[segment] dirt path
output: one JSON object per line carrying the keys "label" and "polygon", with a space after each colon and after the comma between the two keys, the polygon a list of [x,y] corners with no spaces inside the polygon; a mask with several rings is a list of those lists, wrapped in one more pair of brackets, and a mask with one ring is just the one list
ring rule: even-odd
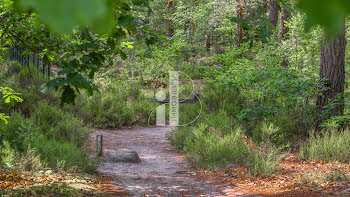
{"label": "dirt path", "polygon": [[172,129],[169,127],[155,127],[151,128],[138,128],[118,130],[99,130],[91,135],[91,140],[95,140],[96,135],[104,135],[104,155],[107,155],[109,152],[123,149],[126,150],[133,150],[137,151],[142,161],[140,164],[120,163],[113,163],[107,162],[98,168],[98,172],[107,175],[112,176],[116,178],[116,184],[132,196],[222,196],[223,192],[214,185],[208,180],[202,180],[196,176],[196,172],[192,169],[185,159],[184,156],[176,152],[175,148],[171,146],[166,137],[166,133]]}

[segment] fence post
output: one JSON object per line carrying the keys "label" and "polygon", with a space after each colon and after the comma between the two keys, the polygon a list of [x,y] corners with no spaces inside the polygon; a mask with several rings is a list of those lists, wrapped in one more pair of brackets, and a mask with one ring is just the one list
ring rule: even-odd
{"label": "fence post", "polygon": [[39,71],[40,66],[39,61],[40,63],[39,57],[38,53],[37,55],[36,53],[37,65],[37,71]]}
{"label": "fence post", "polygon": [[102,156],[103,154],[103,136],[101,135],[97,135],[96,138],[96,150],[97,156]]}

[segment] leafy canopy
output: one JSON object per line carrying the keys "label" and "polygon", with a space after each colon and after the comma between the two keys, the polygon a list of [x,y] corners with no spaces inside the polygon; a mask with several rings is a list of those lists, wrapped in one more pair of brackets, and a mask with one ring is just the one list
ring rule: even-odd
{"label": "leafy canopy", "polygon": [[38,15],[40,20],[46,24],[49,28],[56,32],[63,33],[70,33],[75,26],[80,25],[90,25],[94,26],[97,30],[101,32],[105,32],[113,27],[112,25],[113,17],[113,12],[112,5],[111,1],[105,0],[39,0],[20,0],[17,6],[23,9],[31,9],[35,11]]}
{"label": "leafy canopy", "polygon": [[297,5],[300,9],[304,11],[307,15],[306,25],[307,29],[314,25],[320,25],[325,28],[329,37],[335,37],[344,27],[345,17],[350,14],[350,4],[348,0],[298,0]]}

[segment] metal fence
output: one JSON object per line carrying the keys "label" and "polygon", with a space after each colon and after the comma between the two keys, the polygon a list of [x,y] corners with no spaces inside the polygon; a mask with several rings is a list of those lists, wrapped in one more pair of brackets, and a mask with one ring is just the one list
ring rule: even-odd
{"label": "metal fence", "polygon": [[46,74],[49,78],[51,74],[51,66],[49,65],[44,65],[43,61],[39,56],[38,54],[28,54],[24,55],[23,52],[26,50],[24,49],[18,45],[15,45],[9,49],[10,57],[11,60],[17,61],[20,65],[24,67],[26,66],[29,68],[32,64],[34,69],[35,67],[38,73],[42,73],[45,77]]}

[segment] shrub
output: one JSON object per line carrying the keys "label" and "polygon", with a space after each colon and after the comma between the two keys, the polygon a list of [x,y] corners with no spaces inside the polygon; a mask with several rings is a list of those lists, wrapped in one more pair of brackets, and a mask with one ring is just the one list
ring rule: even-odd
{"label": "shrub", "polygon": [[[76,106],[68,106],[64,107],[64,110],[75,114],[85,121],[85,123],[93,125],[94,127],[105,128],[119,128],[123,126],[129,126],[137,124],[142,125],[148,125],[148,120],[151,113],[156,107],[158,103],[153,103],[147,102],[143,95],[141,93],[141,86],[135,82],[131,84],[119,82],[115,84],[111,83],[99,91],[101,93],[97,93],[90,97],[87,97],[84,93],[77,98]],[[153,117],[150,122],[154,122]]]}
{"label": "shrub", "polygon": [[322,160],[335,161],[333,160],[343,161],[347,162],[350,161],[350,134],[349,130],[342,130],[340,131],[336,129],[332,129],[326,130],[318,134],[310,133],[310,137],[308,141],[300,148],[300,152],[299,157],[302,159],[318,160]]}
{"label": "shrub", "polygon": [[156,108],[158,104],[156,103],[152,103],[148,102],[144,99],[139,99],[135,101],[129,106],[133,109],[133,118],[135,119],[135,123],[139,125],[143,125],[154,124],[156,119],[155,120],[155,116],[150,116],[153,115],[152,112]]}
{"label": "shrub", "polygon": [[33,171],[32,172],[38,171],[44,166],[35,150],[30,147],[28,147],[27,151],[23,154],[18,151],[14,148],[10,146],[9,142],[3,140],[2,144],[3,144],[0,148],[0,168],[3,168],[9,170]]}
{"label": "shrub", "polygon": [[210,168],[227,166],[229,164],[236,164],[240,165],[245,163],[245,160],[249,154],[249,149],[243,142],[241,137],[242,131],[238,130],[227,135],[222,136],[214,131],[211,131],[207,125],[202,124],[198,127],[192,129],[193,134],[193,138],[187,138],[185,142],[184,150],[190,154],[189,160],[193,162],[197,167],[208,167]]}
{"label": "shrub", "polygon": [[54,106],[45,103],[41,103],[33,113],[31,118],[43,134],[48,137],[59,141],[66,142],[70,142],[80,147],[83,145],[87,138],[90,131],[88,128],[84,127],[84,123],[79,119],[73,115],[69,113],[65,113],[60,109]]}
{"label": "shrub", "polygon": [[257,147],[253,144],[246,144],[242,138],[243,130],[238,127],[229,131],[224,132],[223,131],[207,125],[208,121],[204,123],[201,123],[197,126],[189,126],[179,127],[168,135],[170,142],[177,148],[185,151],[188,155],[188,160],[194,164],[197,168],[211,168],[226,167],[232,165],[246,165],[252,174],[259,174],[266,176],[277,172],[279,167],[279,162],[284,156],[281,152],[281,148],[277,148],[272,144],[263,144]]}
{"label": "shrub", "polygon": [[73,170],[80,169],[87,172],[92,172],[95,168],[95,164],[90,160],[86,151],[82,148],[77,146],[70,142],[64,142],[58,141],[54,139],[51,139],[43,135],[34,136],[28,140],[32,147],[36,149],[40,154],[41,159],[50,167],[56,169],[60,169]]}
{"label": "shrub", "polygon": [[9,142],[5,141],[2,141],[2,146],[0,146],[0,167],[7,168],[14,168],[15,164],[16,156],[16,151],[10,146]]}
{"label": "shrub", "polygon": [[11,118],[9,120],[8,124],[0,124],[0,146],[3,140],[6,140],[12,147],[16,147],[19,151],[24,151],[25,149],[24,145],[23,144],[23,138],[24,138],[34,131],[34,123],[30,120],[25,118],[22,114],[18,112],[15,112],[11,114]]}
{"label": "shrub", "polygon": [[71,169],[78,168],[86,171],[90,171],[94,169],[94,164],[89,160],[87,152],[81,147],[86,140],[90,130],[84,127],[82,122],[71,114],[62,112],[59,108],[42,103],[36,109],[31,118],[26,118],[20,113],[15,113],[11,114],[11,119],[7,125],[1,125],[0,130],[4,139],[8,140],[7,144],[1,146],[0,150],[7,151],[2,153],[2,166],[23,170],[30,170],[34,171],[43,166],[47,166],[56,169]]}
{"label": "shrub", "polygon": [[260,146],[253,151],[252,150],[249,158],[249,162],[246,164],[251,172],[254,174],[260,174],[263,176],[267,176],[278,172],[279,166],[279,162],[284,158],[286,154],[281,154],[281,150],[280,148],[276,148],[275,146],[271,144],[267,145],[265,144],[264,146]]}

